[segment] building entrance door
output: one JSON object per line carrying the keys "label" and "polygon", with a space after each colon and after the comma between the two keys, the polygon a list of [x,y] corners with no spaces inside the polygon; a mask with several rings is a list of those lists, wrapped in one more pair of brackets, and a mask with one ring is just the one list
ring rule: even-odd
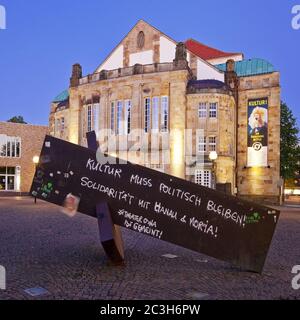
{"label": "building entrance door", "polygon": [[16,167],[0,167],[0,191],[15,191],[16,189],[16,178],[15,173],[16,175],[15,168]]}

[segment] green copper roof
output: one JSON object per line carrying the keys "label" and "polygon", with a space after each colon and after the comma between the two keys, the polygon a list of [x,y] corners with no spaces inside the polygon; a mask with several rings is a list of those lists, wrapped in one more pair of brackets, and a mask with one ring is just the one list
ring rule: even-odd
{"label": "green copper roof", "polygon": [[62,102],[68,99],[69,98],[69,94],[68,90],[65,90],[62,92],[54,98],[53,102]]}
{"label": "green copper roof", "polygon": [[[237,76],[242,77],[256,75],[275,72],[275,70],[273,65],[264,59],[255,58],[253,59],[244,60],[236,62],[235,63],[235,70],[237,74]],[[220,70],[222,71],[226,71],[226,64],[221,64],[214,66],[216,67]]]}

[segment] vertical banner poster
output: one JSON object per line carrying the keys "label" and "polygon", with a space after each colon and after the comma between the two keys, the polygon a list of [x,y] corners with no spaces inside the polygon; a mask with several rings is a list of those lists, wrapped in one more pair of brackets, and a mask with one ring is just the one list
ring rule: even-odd
{"label": "vertical banner poster", "polygon": [[268,159],[267,160],[268,148],[268,98],[262,98],[258,99],[254,99],[248,100],[248,123],[247,127],[248,133],[248,141],[247,164],[248,167],[266,167]]}

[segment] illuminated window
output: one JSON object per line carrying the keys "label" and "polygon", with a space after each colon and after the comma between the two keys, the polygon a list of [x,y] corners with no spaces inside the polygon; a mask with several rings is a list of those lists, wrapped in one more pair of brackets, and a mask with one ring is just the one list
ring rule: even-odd
{"label": "illuminated window", "polygon": [[100,107],[100,103],[94,103],[93,106],[92,110],[93,120],[93,131],[94,129],[97,134],[99,130],[99,123]]}
{"label": "illuminated window", "polygon": [[152,131],[153,133],[157,133],[159,129],[159,97],[153,97],[152,102]]}
{"label": "illuminated window", "polygon": [[16,171],[15,167],[0,167],[0,191],[12,191],[16,190]]}
{"label": "illuminated window", "polygon": [[201,170],[197,169],[196,171],[195,169],[195,183],[206,187],[211,187],[211,171],[209,170]]}
{"label": "illuminated window", "polygon": [[169,105],[169,101],[168,96],[164,96],[162,97],[161,98],[161,132],[167,132],[168,130],[168,123]]}
{"label": "illuminated window", "polygon": [[117,104],[117,116],[116,133],[119,134],[123,134],[122,125],[122,115],[123,103],[122,101],[118,101]]}
{"label": "illuminated window", "polygon": [[212,136],[208,138],[209,140],[209,151],[216,151],[216,137],[214,136]]}
{"label": "illuminated window", "polygon": [[115,129],[115,102],[111,102],[111,106],[110,121],[110,128],[112,133],[114,133]]}
{"label": "illuminated window", "polygon": [[198,142],[198,151],[201,152],[206,152],[207,148],[206,150],[206,137],[201,136],[197,139],[199,139]]}
{"label": "illuminated window", "polygon": [[144,129],[146,133],[148,133],[150,129],[150,106],[151,102],[150,98],[146,98],[145,100],[144,107]]}
{"label": "illuminated window", "polygon": [[130,100],[126,100],[125,103],[125,126],[126,126],[125,130],[125,134],[130,134],[131,128],[131,102]]}
{"label": "illuminated window", "polygon": [[217,103],[210,103],[209,106],[209,117],[212,118],[217,118]]}
{"label": "illuminated window", "polygon": [[92,131],[92,107],[93,106],[89,105],[87,107],[87,130],[88,132]]}
{"label": "illuminated window", "polygon": [[207,104],[205,103],[200,103],[198,107],[198,117],[201,118],[206,118],[207,116]]}

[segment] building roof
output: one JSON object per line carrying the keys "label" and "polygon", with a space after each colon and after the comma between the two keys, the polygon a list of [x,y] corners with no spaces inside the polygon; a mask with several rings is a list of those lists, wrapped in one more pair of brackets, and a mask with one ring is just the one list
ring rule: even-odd
{"label": "building roof", "polygon": [[205,60],[208,60],[218,58],[227,57],[235,55],[239,55],[242,53],[234,53],[224,52],[220,50],[210,47],[199,42],[193,39],[189,39],[185,41],[186,48],[194,54],[201,58]]}
{"label": "building roof", "polygon": [[68,100],[69,96],[69,91],[67,90],[65,90],[62,92],[54,98],[53,102],[55,103],[62,102]]}
{"label": "building roof", "polygon": [[216,92],[229,92],[232,90],[223,82],[218,80],[214,80],[208,79],[206,80],[190,80],[187,85],[187,94],[191,94],[199,92],[205,92],[206,90],[215,89]]}
{"label": "building roof", "polygon": [[224,82],[217,80],[208,79],[206,80],[190,80],[188,83],[188,87],[192,87],[191,86],[197,89],[218,89],[226,87],[226,85]]}
{"label": "building roof", "polygon": [[[256,75],[270,73],[275,72],[274,66],[266,60],[258,58],[253,58],[255,59],[249,59],[236,62],[235,63],[235,71],[237,74],[237,76],[242,77]],[[217,67],[217,68],[222,71],[226,71],[226,64],[220,64],[215,66]]]}

